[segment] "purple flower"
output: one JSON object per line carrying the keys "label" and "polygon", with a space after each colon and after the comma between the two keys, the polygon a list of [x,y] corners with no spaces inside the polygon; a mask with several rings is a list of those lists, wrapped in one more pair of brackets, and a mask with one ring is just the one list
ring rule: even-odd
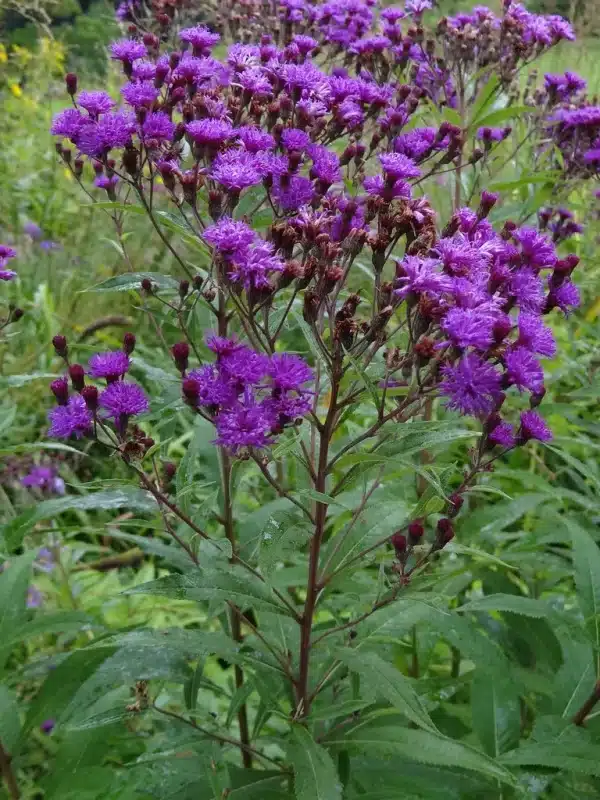
{"label": "purple flower", "polygon": [[510,291],[516,298],[521,308],[530,312],[540,313],[544,305],[545,298],[543,284],[540,278],[527,268],[519,270],[512,274],[510,281]]}
{"label": "purple flower", "polygon": [[547,442],[552,440],[553,436],[551,431],[541,416],[536,411],[530,410],[522,413],[520,418],[521,422],[520,434],[521,438],[524,442],[534,439],[543,442]]}
{"label": "purple flower", "polygon": [[90,120],[80,113],[77,109],[72,108],[68,108],[54,116],[51,128],[51,134],[67,138],[75,142],[83,127],[89,124]]}
{"label": "purple flower", "polygon": [[600,165],[600,148],[596,147],[586,151],[584,154],[584,163],[588,165]]}
{"label": "purple flower", "polygon": [[59,243],[51,240],[42,240],[39,245],[42,250],[47,251],[52,251],[61,250],[63,246]]}
{"label": "purple flower", "polygon": [[313,161],[313,166],[310,173],[311,177],[316,178],[323,183],[329,186],[341,180],[341,173],[339,157],[333,152],[321,145],[314,144],[308,148],[308,152]]}
{"label": "purple flower", "polygon": [[424,127],[420,128],[416,128],[411,131],[396,137],[393,144],[395,152],[417,161],[430,152],[434,146],[437,132],[435,128],[429,127]]}
{"label": "purple flower", "polygon": [[544,325],[540,317],[535,314],[526,311],[519,314],[518,327],[519,335],[516,344],[540,355],[550,357],[554,356],[556,352],[556,345],[552,331],[550,328]]}
{"label": "purple flower", "polygon": [[259,449],[269,445],[272,441],[270,436],[273,425],[272,416],[260,404],[256,404],[251,398],[245,398],[245,404],[238,403],[231,409],[223,410],[218,416],[216,422],[217,438],[215,443],[226,448],[235,454],[242,448],[250,447]]}
{"label": "purple flower", "polygon": [[39,608],[43,603],[43,597],[41,593],[35,586],[31,585],[28,589],[26,601],[26,608]]}
{"label": "purple flower", "polygon": [[297,47],[299,51],[302,55],[308,55],[312,50],[316,49],[319,45],[317,41],[311,37],[304,35],[297,34],[293,36],[293,42]]}
{"label": "purple flower", "polygon": [[218,222],[206,228],[203,233],[203,238],[225,257],[230,257],[238,253],[245,253],[249,247],[255,240],[256,236],[254,232],[246,223],[226,217],[222,217]]}
{"label": "purple flower", "polygon": [[259,68],[247,68],[239,75],[237,79],[242,88],[252,96],[265,97],[269,96],[273,94],[273,87],[266,74]]}
{"label": "purple flower", "polygon": [[277,389],[285,391],[300,391],[303,384],[313,380],[314,375],[312,371],[302,358],[291,354],[283,353],[271,356],[269,371],[270,376],[273,384]]}
{"label": "purple flower", "polygon": [[50,718],[43,721],[40,725],[40,730],[47,735],[51,734],[56,724],[56,719]]}
{"label": "purple flower", "polygon": [[287,128],[282,132],[281,139],[282,144],[286,150],[293,151],[304,152],[310,144],[310,138],[307,133],[301,130],[293,128]]}
{"label": "purple flower", "polygon": [[301,206],[309,204],[313,200],[314,190],[311,181],[307,178],[297,175],[290,176],[275,176],[273,183],[273,194],[279,204],[284,211],[297,211]]}
{"label": "purple flower", "polygon": [[155,87],[153,82],[149,81],[138,81],[140,82],[128,83],[121,88],[121,92],[127,104],[136,109],[145,108],[150,109],[153,105],[160,91]]}
{"label": "purple flower", "polygon": [[109,414],[117,421],[130,416],[145,413],[149,407],[148,401],[143,390],[139,385],[122,381],[118,381],[110,384],[100,395],[99,400],[100,405],[107,410]]}
{"label": "purple flower", "polygon": [[235,282],[241,282],[246,290],[268,288],[269,284],[268,276],[274,272],[283,272],[285,268],[284,262],[277,256],[273,254],[273,246],[266,242],[257,243],[244,251],[237,251],[233,256],[228,274],[231,280]]}
{"label": "purple flower", "polygon": [[187,379],[195,382],[197,387],[198,405],[209,407],[219,407],[230,406],[236,402],[238,393],[236,389],[230,382],[223,378],[217,366],[213,365],[206,365],[196,370],[193,370],[188,373]]}
{"label": "purple flower", "polygon": [[229,381],[236,386],[238,392],[252,386],[259,386],[267,375],[270,362],[268,357],[256,352],[245,346],[239,345],[231,353],[222,355],[219,360],[219,369],[224,379]]}
{"label": "purple flower", "polygon": [[448,397],[447,407],[458,411],[462,414],[478,416],[484,414],[489,414],[492,410],[500,392],[501,377],[494,367],[473,353],[469,353],[464,356],[455,365],[442,367],[443,380],[440,385],[441,392]]}
{"label": "purple flower", "polygon": [[532,392],[538,392],[542,390],[543,386],[543,371],[538,361],[532,353],[524,347],[516,347],[515,349],[508,351],[505,358],[506,366],[506,377],[509,383],[514,385],[521,391],[528,390]]}
{"label": "purple flower", "polygon": [[275,139],[268,133],[255,126],[243,126],[236,131],[238,137],[243,143],[245,147],[249,152],[254,154],[260,151],[264,151],[271,150],[275,145]]}
{"label": "purple flower", "polygon": [[289,161],[286,156],[280,155],[265,151],[259,151],[256,155],[254,161],[254,167],[259,173],[263,179],[272,176],[281,176],[287,174],[289,167]]}
{"label": "purple flower", "polygon": [[493,342],[493,330],[497,317],[491,314],[489,309],[485,307],[478,308],[451,308],[442,323],[442,328],[448,335],[455,346],[463,348],[471,346],[481,349],[487,349]]}
{"label": "purple flower", "polygon": [[112,59],[121,61],[124,63],[129,64],[138,59],[144,58],[147,54],[147,50],[144,44],[130,39],[126,39],[113,43],[109,48]]}
{"label": "purple flower", "polygon": [[63,479],[58,477],[55,470],[50,467],[37,466],[32,468],[28,474],[21,479],[22,486],[29,488],[38,488],[53,493],[61,495],[65,493],[65,485]]}
{"label": "purple flower", "polygon": [[246,350],[248,349],[234,338],[230,339],[213,334],[209,334],[206,339],[206,345],[217,357],[217,361],[224,357],[227,357],[241,350]]}
{"label": "purple flower", "polygon": [[234,129],[230,122],[225,120],[209,119],[192,121],[186,125],[186,130],[188,134],[196,144],[203,145],[209,145],[215,148],[219,147],[234,135]]}
{"label": "purple flower", "polygon": [[76,438],[80,438],[91,429],[92,423],[92,414],[88,409],[82,396],[77,394],[70,397],[66,405],[61,405],[54,408],[49,412],[48,417],[51,424],[49,431],[50,437],[65,438],[70,438],[73,434]]}
{"label": "purple flower", "polygon": [[13,280],[17,275],[16,271],[5,269],[0,265],[0,280],[7,282]]}
{"label": "purple flower", "polygon": [[47,548],[44,547],[39,550],[35,560],[35,566],[43,572],[50,573],[54,569],[55,563],[53,553]]}
{"label": "purple flower", "polygon": [[516,441],[513,429],[513,426],[506,422],[499,422],[490,433],[488,438],[495,444],[509,449],[515,445]]}
{"label": "purple flower", "polygon": [[440,270],[440,263],[437,259],[423,258],[416,256],[405,256],[403,260],[397,262],[396,273],[398,277],[397,284],[401,286],[395,292],[398,296],[404,298],[409,294],[431,293],[433,295],[439,295],[452,291],[452,280]]}
{"label": "purple flower", "polygon": [[581,301],[579,290],[575,284],[570,280],[566,280],[558,287],[551,290],[548,299],[548,309],[557,306],[567,315],[571,309],[579,306]]}
{"label": "purple flower", "polygon": [[142,136],[146,140],[170,141],[174,134],[176,125],[169,119],[167,115],[161,112],[156,112],[147,114],[142,125]]}
{"label": "purple flower", "polygon": [[23,231],[34,240],[41,239],[43,235],[43,231],[35,222],[31,221],[26,221],[23,226]]}
{"label": "purple flower", "polygon": [[7,245],[0,244],[0,263],[5,264],[9,260],[15,258],[17,255],[17,251],[13,248]]}
{"label": "purple flower", "polygon": [[104,378],[111,382],[116,380],[121,377],[129,370],[130,364],[129,356],[124,352],[120,350],[94,354],[89,361],[89,374],[95,378]]}
{"label": "purple flower", "polygon": [[77,97],[77,104],[85,109],[91,116],[96,117],[101,114],[109,112],[113,108],[115,104],[110,95],[103,91],[81,91]]}
{"label": "purple flower", "polygon": [[198,25],[197,26],[184,29],[180,31],[179,38],[183,41],[191,44],[196,55],[205,55],[209,53],[211,49],[220,41],[220,35],[212,32],[204,26]]}
{"label": "purple flower", "polygon": [[110,176],[102,175],[98,175],[94,180],[94,185],[98,188],[107,190],[114,188],[117,184],[119,180],[118,176],[114,175]]}
{"label": "purple flower", "polygon": [[131,114],[123,111],[118,111],[111,114],[105,114],[96,122],[84,126],[77,135],[77,145],[83,154],[93,157],[104,157],[111,149],[124,147],[130,141],[132,133],[136,130],[135,120]]}
{"label": "purple flower", "polygon": [[453,237],[440,239],[435,245],[434,250],[441,258],[445,271],[456,276],[470,276],[474,273],[480,272],[486,267],[489,260],[485,251],[471,243],[464,234],[459,233]]}
{"label": "purple flower", "polygon": [[514,231],[513,236],[517,242],[521,245],[522,264],[536,270],[554,266],[557,258],[554,246],[548,237],[539,233],[536,229],[529,227],[521,227]]}
{"label": "purple flower", "polygon": [[410,199],[412,192],[411,186],[405,181],[400,179],[394,182],[391,188],[380,174],[375,176],[368,176],[363,180],[363,185],[368,194],[383,197],[388,200],[399,197]]}
{"label": "purple flower", "polygon": [[477,131],[476,137],[485,141],[483,142],[499,142],[504,140],[512,132],[510,127],[499,128],[487,127],[480,127]]}
{"label": "purple flower", "polygon": [[400,153],[387,153],[379,156],[382,167],[386,175],[395,180],[401,179],[416,178],[421,175],[421,170],[412,159]]}
{"label": "purple flower", "polygon": [[150,61],[137,61],[133,67],[133,76],[140,81],[147,81],[155,79],[157,71],[157,65]]}
{"label": "purple flower", "polygon": [[212,166],[211,177],[229,191],[237,192],[261,182],[262,176],[256,168],[254,157],[246,151],[228,151],[217,156]]}

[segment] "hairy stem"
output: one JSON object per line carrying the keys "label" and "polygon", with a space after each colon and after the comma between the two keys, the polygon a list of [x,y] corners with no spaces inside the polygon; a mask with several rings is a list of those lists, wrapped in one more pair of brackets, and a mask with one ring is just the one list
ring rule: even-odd
{"label": "hairy stem", "polygon": [[587,717],[593,709],[600,699],[600,680],[598,680],[595,685],[593,691],[580,708],[573,718],[573,723],[578,726],[583,726]]}
{"label": "hairy stem", "polygon": [[[318,578],[319,555],[325,531],[328,505],[320,501],[316,503],[314,531],[310,547],[307,592],[301,627],[299,667],[299,674],[297,684],[297,716],[306,717],[310,710],[309,671],[313,616],[319,591]],[[333,369],[330,399],[327,415],[319,436],[319,454],[315,485],[316,491],[325,494],[327,481],[329,446],[335,424],[340,375],[340,365],[336,364]]]}

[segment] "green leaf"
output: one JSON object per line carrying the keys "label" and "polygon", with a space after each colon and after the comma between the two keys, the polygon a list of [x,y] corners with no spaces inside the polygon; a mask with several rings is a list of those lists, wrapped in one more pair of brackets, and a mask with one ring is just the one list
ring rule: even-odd
{"label": "green leaf", "polygon": [[385,661],[375,653],[345,648],[341,648],[334,655],[352,671],[360,675],[361,679],[361,691],[366,690],[375,695],[386,699],[412,722],[420,727],[437,733],[436,728],[419,697],[414,690],[409,679],[400,672],[391,664]]}
{"label": "green leaf", "polygon": [[41,502],[21,514],[0,529],[0,533],[4,536],[6,546],[9,550],[13,550],[20,546],[24,535],[38,522],[45,519],[51,519],[67,511],[116,510],[124,507],[130,510],[148,513],[157,510],[156,502],[149,493],[132,486],[126,486],[120,489],[103,490],[98,492],[84,495],[70,495]]}
{"label": "green leaf", "polygon": [[520,734],[520,717],[519,696],[514,683],[509,675],[489,674],[476,670],[475,677],[471,687],[471,699],[473,728],[488,755],[496,757],[518,745]]}
{"label": "green leaf", "polygon": [[328,740],[328,744],[347,748],[351,751],[381,758],[391,758],[399,756],[413,762],[473,771],[494,780],[498,780],[507,784],[514,784],[515,780],[511,773],[486,755],[462,743],[428,731],[403,727],[399,724],[392,725],[387,718],[376,718],[354,728],[343,738]]}
{"label": "green leaf", "polygon": [[374,382],[367,374],[361,362],[353,356],[349,350],[344,349],[344,354],[350,361],[355,370],[357,371],[365,387],[370,394],[375,408],[379,408],[380,404],[379,396],[375,387]]}
{"label": "green leaf", "polygon": [[172,292],[177,292],[179,288],[179,281],[167,275],[160,273],[144,272],[128,273],[112,277],[83,291],[92,293],[107,292],[121,292],[133,290],[140,290],[142,280],[147,279],[151,280],[159,289]]}
{"label": "green leaf", "polygon": [[38,725],[46,719],[51,718],[59,719],[62,713],[72,700],[77,691],[94,672],[115,652],[116,648],[109,646],[98,647],[76,650],[72,652],[50,672],[41,688],[29,707],[23,727],[21,740],[33,726]]}
{"label": "green leaf", "polygon": [[147,213],[142,206],[138,206],[134,204],[125,204],[117,202],[105,201],[99,201],[97,202],[81,204],[83,208],[90,208],[120,211],[130,213],[134,213],[143,216]]}
{"label": "green leaf", "polygon": [[528,113],[532,113],[536,111],[535,107],[523,106],[516,105],[494,111],[493,111],[479,119],[477,125],[479,127],[492,127],[497,126],[506,121],[515,117],[519,117],[524,114]]}
{"label": "green leaf", "polygon": [[158,595],[188,600],[203,601],[218,600],[224,602],[230,601],[242,608],[250,607],[278,614],[288,615],[289,611],[277,601],[267,585],[240,567],[230,565],[227,572],[214,569],[201,570],[183,575],[170,575],[128,590],[124,594],[143,594]]}
{"label": "green leaf", "polygon": [[0,670],[2,670],[10,653],[12,640],[21,627],[26,613],[26,600],[31,574],[32,563],[37,553],[33,551],[3,564],[3,570],[0,574]]}
{"label": "green leaf", "polygon": [[478,94],[472,107],[471,116],[470,128],[478,128],[479,124],[478,120],[481,115],[485,113],[491,102],[492,98],[500,84],[499,78],[496,73],[493,73]]}
{"label": "green leaf", "polygon": [[554,679],[551,696],[554,713],[559,714],[564,718],[572,718],[578,710],[591,694],[594,687],[596,677],[593,651],[590,641],[583,642],[569,642],[563,645],[563,652],[564,660]]}
{"label": "green leaf", "polygon": [[59,612],[41,613],[36,614],[32,620],[17,628],[9,639],[9,643],[21,642],[36,636],[52,634],[78,634],[84,627],[88,629],[94,624],[93,618],[83,612],[75,611],[57,611]]}
{"label": "green leaf", "polygon": [[597,544],[587,532],[570,519],[567,524],[571,530],[573,546],[573,564],[575,572],[575,581],[580,607],[585,619],[586,627],[596,648],[600,648],[600,551]]}
{"label": "green leaf", "polygon": [[17,700],[16,695],[5,684],[0,684],[0,741],[5,749],[12,754],[13,749],[19,737],[20,723]]}
{"label": "green leaf", "polygon": [[61,376],[52,373],[40,372],[33,372],[28,374],[21,374],[4,376],[0,376],[0,386],[11,388],[19,388],[31,382],[39,380],[51,381]]}
{"label": "green leaf", "polygon": [[310,531],[306,526],[298,522],[296,517],[280,515],[271,517],[260,536],[259,554],[258,559],[261,572],[268,577],[278,564],[299,548],[303,546],[310,537]]}
{"label": "green leaf", "polygon": [[495,594],[473,600],[459,607],[457,610],[461,612],[502,611],[536,618],[547,617],[552,611],[545,602],[535,599],[517,595],[503,594]]}
{"label": "green leaf", "polygon": [[512,191],[526,186],[538,184],[545,184],[553,181],[560,173],[547,171],[548,172],[541,172],[521,175],[518,179],[507,181],[497,181],[493,182],[489,185],[489,189],[495,191]]}
{"label": "green leaf", "polygon": [[600,777],[600,769],[599,748],[597,744],[593,744],[582,740],[572,741],[565,740],[538,744],[529,743],[500,757],[502,763],[510,767],[519,766],[537,766],[562,770]]}
{"label": "green leaf", "polygon": [[333,761],[328,752],[314,741],[306,729],[299,725],[293,725],[291,732],[291,742],[288,748],[288,758],[292,764],[294,772],[295,795],[298,800],[342,800],[342,787]]}

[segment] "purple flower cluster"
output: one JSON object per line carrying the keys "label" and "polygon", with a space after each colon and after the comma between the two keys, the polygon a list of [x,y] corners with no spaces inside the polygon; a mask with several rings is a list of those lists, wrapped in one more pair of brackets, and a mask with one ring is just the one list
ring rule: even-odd
{"label": "purple flower cluster", "polygon": [[63,479],[59,477],[56,471],[53,467],[43,466],[34,466],[21,480],[21,485],[27,488],[34,489],[39,489],[45,493],[63,495],[65,492],[65,484]]}
{"label": "purple flower cluster", "polygon": [[283,429],[306,414],[310,408],[312,394],[305,385],[313,380],[313,372],[300,357],[285,353],[276,353],[269,357],[254,351],[233,339],[211,336],[207,340],[208,347],[216,356],[215,362],[191,371],[184,376],[182,387],[185,400],[192,407],[206,410],[214,420],[217,433],[216,443],[236,453],[245,448],[259,449],[268,446]]}
{"label": "purple flower cluster", "polygon": [[[106,381],[106,387],[101,391],[94,385],[86,382],[86,372],[80,364],[69,364],[68,376],[54,380],[50,387],[58,404],[48,415],[51,425],[48,435],[59,438],[81,437],[91,432],[96,422],[102,423],[112,419],[118,434],[124,437],[130,419],[148,411],[149,405],[144,390],[136,383],[125,381],[124,377],[130,367],[129,355],[135,346],[135,338],[130,334],[125,335],[124,350],[96,353],[89,360],[87,375],[93,379]],[[54,343],[57,354],[66,359],[67,354],[66,341],[61,337],[55,337]],[[69,391],[69,377],[73,392]]]}
{"label": "purple flower cluster", "polygon": [[17,252],[12,248],[7,245],[0,244],[0,280],[5,281],[10,281],[16,277],[17,273],[12,270],[7,268],[9,261],[17,256]]}
{"label": "purple flower cluster", "polygon": [[[418,308],[422,338],[431,353],[438,352],[442,357],[440,392],[446,396],[448,408],[487,420],[492,414],[497,423],[495,436],[489,436],[494,443],[501,434],[508,440],[508,425],[498,415],[510,388],[529,393],[534,408],[544,392],[543,372],[538,356],[553,357],[556,347],[551,329],[544,324],[543,316],[557,306],[566,312],[580,301],[570,275],[579,260],[574,256],[560,261],[550,237],[532,228],[507,226],[499,236],[486,221],[468,209],[460,209],[453,222],[454,231],[437,242],[425,257],[407,256],[397,263],[396,296]],[[529,438],[536,438],[534,425]]]}

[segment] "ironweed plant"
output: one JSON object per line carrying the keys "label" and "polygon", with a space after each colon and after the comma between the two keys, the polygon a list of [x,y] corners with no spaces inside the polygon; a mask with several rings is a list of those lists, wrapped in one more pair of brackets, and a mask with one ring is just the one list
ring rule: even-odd
{"label": "ironweed plant", "polygon": [[[436,715],[446,685],[438,672],[423,678],[418,631],[449,641],[448,681],[470,680],[455,641],[464,637],[485,651],[486,637],[446,603],[468,584],[452,573],[464,510],[482,499],[476,484],[508,454],[553,436],[541,413],[545,391],[542,358],[553,359],[558,349],[549,323],[579,305],[579,293],[571,277],[579,258],[557,253],[557,245],[579,231],[567,212],[532,208],[544,229],[514,221],[494,222],[499,195],[484,189],[497,166],[529,137],[538,137],[548,163],[562,153],[558,182],[593,174],[597,110],[587,105],[577,76],[546,76],[544,89],[519,88],[519,76],[538,55],[574,34],[562,17],[535,15],[508,1],[500,18],[480,7],[425,29],[429,0],[408,0],[405,7],[377,10],[371,2],[336,0],[320,5],[290,0],[277,5],[247,3],[226,8],[222,26],[237,39],[219,59],[220,34],[200,26],[180,30],[174,48],[175,5],[156,6],[153,31],[128,10],[128,36],[110,47],[125,76],[119,104],[103,90],[79,91],[75,74],[65,81],[73,103],[52,122],[57,151],[84,189],[114,221],[128,272],[110,283],[136,292],[171,372],[145,362],[139,383],[136,335],[126,334],[121,350],[94,353],[85,366],[73,358],[78,349],[59,334],[52,341],[65,373],[51,384],[50,436],[77,440],[122,462],[142,491],[135,503],[158,510],[172,544],[134,539],[174,566],[172,572],[132,591],[199,603],[205,617],[201,629],[129,632],[81,650],[110,658],[136,648],[150,661],[123,673],[136,680],[135,701],[121,712],[140,736],[152,723],[202,756],[194,768],[187,759],[146,771],[138,789],[149,796],[216,797],[378,798],[439,796],[439,776],[455,797],[514,796],[523,790],[522,765],[555,766],[549,753],[523,755],[518,740],[531,732],[526,705],[511,699],[478,741],[463,741]],[[149,233],[161,240],[177,274],[148,273],[130,259],[123,224],[131,213],[147,217]],[[168,459],[161,433],[193,423],[193,435],[179,464]],[[492,683],[476,680],[484,704],[489,686],[510,695],[510,662],[499,655]],[[229,693],[204,672],[213,657],[234,674]],[[436,212],[425,191],[442,181],[449,201]],[[541,616],[535,599],[493,608]],[[593,693],[577,711],[575,733],[598,699]],[[201,687],[214,697],[214,717],[197,701]],[[515,105],[516,92],[535,93],[535,107]],[[412,653],[408,670],[398,670],[398,645]],[[170,651],[169,668],[154,669],[152,659]],[[400,772],[385,759],[392,754],[401,759]],[[516,127],[497,127],[517,116]],[[183,699],[172,688],[183,682]]]}

